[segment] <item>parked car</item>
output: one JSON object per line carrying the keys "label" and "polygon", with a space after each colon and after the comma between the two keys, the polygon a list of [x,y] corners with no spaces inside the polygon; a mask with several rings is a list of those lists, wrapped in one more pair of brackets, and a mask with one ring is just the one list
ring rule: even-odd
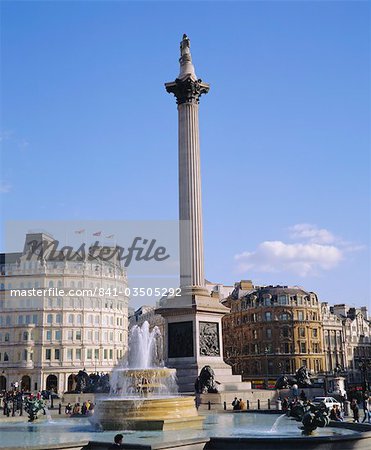
{"label": "parked car", "polygon": [[331,410],[334,405],[339,406],[337,407],[341,408],[341,403],[334,398],[332,397],[315,397],[312,402],[315,405],[319,405],[320,403],[324,403],[329,411]]}

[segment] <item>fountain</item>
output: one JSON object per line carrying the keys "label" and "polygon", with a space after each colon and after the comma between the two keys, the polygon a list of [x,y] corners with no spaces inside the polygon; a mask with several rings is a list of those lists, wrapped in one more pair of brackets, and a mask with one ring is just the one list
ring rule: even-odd
{"label": "fountain", "polygon": [[103,430],[117,430],[121,429],[144,430],[163,430],[187,428],[202,428],[203,418],[198,415],[193,397],[179,395],[176,380],[176,370],[164,367],[162,357],[162,336],[157,326],[151,332],[147,321],[141,326],[133,326],[129,336],[129,347],[127,363],[117,367],[112,371],[110,393],[108,397],[99,401],[93,419]]}

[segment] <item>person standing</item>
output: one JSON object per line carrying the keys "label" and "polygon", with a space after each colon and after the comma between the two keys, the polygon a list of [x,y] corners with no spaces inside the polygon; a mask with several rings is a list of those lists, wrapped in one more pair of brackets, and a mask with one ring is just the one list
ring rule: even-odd
{"label": "person standing", "polygon": [[369,397],[367,393],[364,393],[362,401],[362,405],[364,414],[364,418],[363,418],[362,422],[363,424],[366,420],[369,422],[370,422],[369,411]]}
{"label": "person standing", "polygon": [[239,410],[246,410],[246,402],[240,398],[239,401]]}
{"label": "person standing", "polygon": [[357,400],[353,398],[350,408],[352,409],[353,413],[353,422],[358,423],[359,423],[359,409],[358,407]]}
{"label": "person standing", "polygon": [[233,410],[238,410],[239,408],[239,402],[237,397],[235,397],[232,403]]}

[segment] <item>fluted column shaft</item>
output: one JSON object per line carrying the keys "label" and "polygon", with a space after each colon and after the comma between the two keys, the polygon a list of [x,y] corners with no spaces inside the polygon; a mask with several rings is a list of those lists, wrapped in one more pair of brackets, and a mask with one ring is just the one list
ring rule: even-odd
{"label": "fluted column shaft", "polygon": [[202,211],[201,186],[200,152],[198,110],[198,102],[183,103],[178,105],[178,123],[179,171],[179,208],[180,230],[180,267],[181,287],[200,287],[204,286],[204,263],[203,240]]}

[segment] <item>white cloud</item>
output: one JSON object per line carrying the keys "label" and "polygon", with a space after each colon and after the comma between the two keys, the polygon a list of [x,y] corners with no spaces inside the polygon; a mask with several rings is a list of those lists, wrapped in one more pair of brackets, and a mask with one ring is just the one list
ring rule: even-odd
{"label": "white cloud", "polygon": [[0,181],[0,193],[6,193],[10,192],[12,186],[8,183],[3,181]]}
{"label": "white cloud", "polygon": [[308,240],[309,242],[321,244],[329,244],[334,243],[337,239],[331,232],[323,228],[319,228],[315,225],[303,223],[304,224],[297,224],[289,228],[291,238],[298,240]]}
{"label": "white cloud", "polygon": [[328,271],[338,266],[340,262],[344,259],[347,253],[362,250],[363,246],[344,241],[326,229],[317,227],[316,225],[306,224],[297,224],[289,228],[290,236],[293,240],[302,242],[286,243],[280,240],[272,241],[265,241],[259,244],[256,250],[243,252],[234,256],[237,263],[237,269],[239,273],[251,271],[266,273],[279,272],[293,273],[302,277],[319,274],[323,271]]}
{"label": "white cloud", "polygon": [[341,250],[333,245],[309,244],[302,244],[298,243],[292,244],[287,244],[281,241],[266,241],[261,243],[255,251],[251,252],[244,252],[234,256],[238,263],[238,268],[240,272],[245,272],[253,269],[259,272],[291,272],[304,277],[304,276],[316,274],[321,270],[329,270],[337,266],[339,262],[343,259],[343,254]]}

